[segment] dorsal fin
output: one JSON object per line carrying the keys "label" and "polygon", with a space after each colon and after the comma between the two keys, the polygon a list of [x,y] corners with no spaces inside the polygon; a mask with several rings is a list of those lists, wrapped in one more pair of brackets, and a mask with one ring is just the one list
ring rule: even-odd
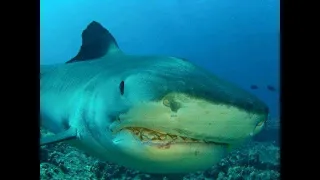
{"label": "dorsal fin", "polygon": [[80,49],[77,55],[70,60],[65,63],[70,63],[89,60],[98,59],[110,53],[120,52],[120,50],[117,43],[115,39],[110,32],[99,23],[95,21],[92,21],[82,33],[82,44]]}

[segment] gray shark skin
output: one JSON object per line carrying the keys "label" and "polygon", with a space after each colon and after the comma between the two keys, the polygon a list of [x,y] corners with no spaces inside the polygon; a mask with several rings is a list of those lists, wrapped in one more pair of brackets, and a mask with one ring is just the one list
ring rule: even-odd
{"label": "gray shark skin", "polygon": [[217,77],[206,70],[193,64],[187,60],[174,57],[158,56],[145,56],[129,55],[121,51],[111,33],[97,22],[92,21],[82,33],[82,45],[77,55],[66,63],[40,67],[40,121],[42,127],[54,133],[54,136],[41,138],[41,145],[63,141],[103,160],[115,163],[144,172],[155,173],[187,173],[206,169],[217,163],[232,149],[261,131],[268,116],[268,107],[256,97],[233,84]]}

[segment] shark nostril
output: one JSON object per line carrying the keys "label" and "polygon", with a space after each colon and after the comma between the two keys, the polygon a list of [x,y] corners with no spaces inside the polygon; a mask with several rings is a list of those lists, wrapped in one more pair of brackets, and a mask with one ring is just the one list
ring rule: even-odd
{"label": "shark nostril", "polygon": [[168,99],[164,99],[163,102],[164,105],[168,107],[170,107],[170,101]]}
{"label": "shark nostril", "polygon": [[163,98],[163,105],[170,108],[172,110],[170,111],[177,112],[180,107],[180,103],[176,102],[172,99],[165,98],[164,100]]}
{"label": "shark nostril", "polygon": [[180,103],[176,102],[174,102],[174,101],[170,103],[170,107],[171,111],[176,112],[180,109]]}

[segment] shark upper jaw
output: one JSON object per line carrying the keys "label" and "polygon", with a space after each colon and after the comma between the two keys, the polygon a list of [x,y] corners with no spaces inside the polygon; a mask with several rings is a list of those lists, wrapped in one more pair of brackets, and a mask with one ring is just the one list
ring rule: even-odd
{"label": "shark upper jaw", "polygon": [[132,135],[136,141],[151,145],[164,144],[189,144],[194,143],[224,145],[234,144],[246,139],[255,134],[260,132],[265,120],[265,114],[254,114],[240,109],[234,106],[232,106],[217,104],[200,99],[196,99],[184,96],[185,95],[177,95],[182,97],[174,100],[175,103],[168,103],[168,99],[164,98],[162,100],[146,102],[137,104],[126,112],[118,115],[115,121],[109,127],[110,131],[115,135],[123,133]]}
{"label": "shark upper jaw", "polygon": [[[227,146],[227,143],[215,142],[211,140],[203,138],[199,138],[201,133],[193,132],[188,132],[186,133],[182,131],[183,127],[177,128],[166,126],[160,124],[157,126],[162,128],[157,128],[156,124],[151,125],[148,123],[143,123],[146,121],[134,121],[124,118],[128,116],[120,114],[116,119],[110,126],[109,128],[113,135],[117,136],[126,134],[132,137],[135,141],[139,142],[144,145],[149,146],[158,146],[180,144],[180,145],[187,144],[204,144],[211,145],[211,144]],[[150,121],[153,119],[149,119]]]}

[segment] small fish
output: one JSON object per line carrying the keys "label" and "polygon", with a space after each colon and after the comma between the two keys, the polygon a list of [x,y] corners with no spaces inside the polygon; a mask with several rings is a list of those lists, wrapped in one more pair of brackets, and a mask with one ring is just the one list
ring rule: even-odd
{"label": "small fish", "polygon": [[251,89],[256,90],[254,89],[258,89],[258,86],[256,85],[251,85],[250,88]]}
{"label": "small fish", "polygon": [[267,89],[270,91],[276,91],[276,88],[274,86],[268,85],[267,84]]}

